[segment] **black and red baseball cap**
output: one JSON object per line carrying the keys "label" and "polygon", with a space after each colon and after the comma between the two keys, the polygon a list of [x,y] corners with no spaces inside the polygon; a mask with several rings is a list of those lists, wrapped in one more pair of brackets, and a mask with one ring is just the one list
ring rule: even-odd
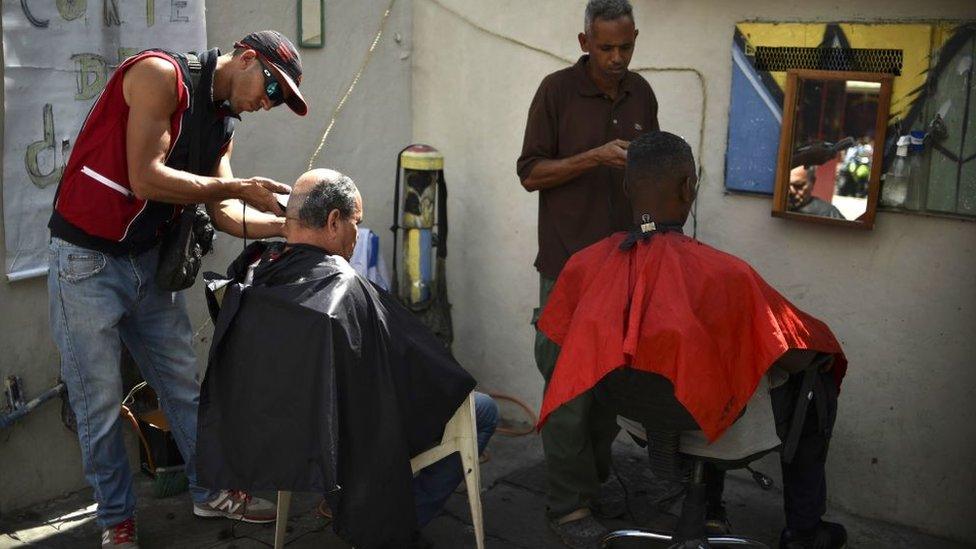
{"label": "black and red baseball cap", "polygon": [[282,84],[286,86],[290,92],[285,102],[297,114],[303,116],[307,114],[308,109],[307,104],[299,89],[303,71],[300,56],[293,43],[280,32],[272,30],[265,30],[251,33],[235,44],[235,48],[246,48],[253,49],[267,62],[271,64],[276,68]]}

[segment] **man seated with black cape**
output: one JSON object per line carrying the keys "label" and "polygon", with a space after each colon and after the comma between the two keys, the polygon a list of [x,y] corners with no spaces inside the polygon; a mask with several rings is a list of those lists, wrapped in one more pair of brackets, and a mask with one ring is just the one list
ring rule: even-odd
{"label": "man seated with black cape", "polygon": [[[349,264],[363,212],[361,196],[351,179],[335,171],[320,169],[304,173],[295,184],[286,209],[286,243],[255,242],[230,266],[226,280],[209,274],[208,298],[215,321],[215,332],[200,401],[197,469],[202,484],[242,490],[284,490],[322,493],[334,513],[336,534],[357,547],[406,547],[423,544],[417,532],[436,515],[463,478],[459,456],[455,453],[412,476],[409,459],[438,443],[448,421],[475,386],[475,381],[456,361],[440,341],[394,298],[357,274]],[[497,423],[497,407],[488,396],[475,393],[479,453],[483,450]]]}
{"label": "man seated with black cape", "polygon": [[[681,234],[697,192],[694,158],[686,141],[675,135],[657,130],[643,135],[629,144],[624,188],[631,202],[634,226],[630,232],[619,232],[574,254],[562,271],[537,325],[562,350],[545,393],[539,425],[553,410],[589,389],[620,415],[641,421],[649,432],[664,423],[677,426],[668,431],[700,430],[713,443],[739,418],[764,375],[779,373],[779,384],[770,393],[777,434],[784,439],[779,426],[789,423],[806,373],[818,389],[796,441],[788,462],[782,462],[786,524],[779,547],[789,549],[844,547],[846,536],[843,526],[821,520],[827,505],[824,469],[829,438],[836,412],[837,392],[848,363],[828,326],[793,306],[743,261]],[[727,529],[721,489],[725,474],[706,468],[707,516],[718,531]],[[824,357],[824,368],[806,366],[803,372],[794,363],[811,364],[814,357]]]}

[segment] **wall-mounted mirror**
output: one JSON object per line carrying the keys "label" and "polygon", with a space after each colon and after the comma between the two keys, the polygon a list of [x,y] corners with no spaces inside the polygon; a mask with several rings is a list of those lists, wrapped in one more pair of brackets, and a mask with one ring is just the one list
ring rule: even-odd
{"label": "wall-mounted mirror", "polygon": [[299,46],[307,48],[319,48],[324,47],[324,10],[325,12],[324,0],[298,0],[298,28]]}
{"label": "wall-mounted mirror", "polygon": [[834,71],[790,70],[787,75],[784,109],[772,214],[779,217],[869,229],[873,227],[879,192],[882,154],[889,112],[892,78],[889,74]]}

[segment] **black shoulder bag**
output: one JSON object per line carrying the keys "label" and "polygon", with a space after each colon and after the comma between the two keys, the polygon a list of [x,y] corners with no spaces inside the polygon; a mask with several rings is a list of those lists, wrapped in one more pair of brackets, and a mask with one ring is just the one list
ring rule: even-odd
{"label": "black shoulder bag", "polygon": [[[179,217],[171,224],[163,238],[159,251],[159,258],[156,273],[156,286],[165,291],[179,291],[192,286],[202,263],[202,257],[212,250],[215,231],[204,206],[197,204],[184,206]],[[201,148],[200,139],[204,128],[200,127],[205,117],[194,114],[190,116],[194,125],[190,134],[188,168],[192,173],[199,173]],[[202,66],[196,54],[186,54],[194,96],[197,94]],[[194,97],[192,108],[198,108]]]}

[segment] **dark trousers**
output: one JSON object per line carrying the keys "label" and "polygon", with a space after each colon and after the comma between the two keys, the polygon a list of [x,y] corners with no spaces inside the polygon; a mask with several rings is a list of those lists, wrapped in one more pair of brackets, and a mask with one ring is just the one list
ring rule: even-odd
{"label": "dark trousers", "polygon": [[[822,394],[825,402],[817,403],[815,398],[809,404],[795,455],[790,463],[781,461],[784,496],[784,507],[787,528],[794,530],[807,530],[816,526],[826,511],[827,493],[825,475],[825,466],[831,434],[836,417],[838,391],[832,372],[819,373],[824,389]],[[786,383],[771,392],[774,415],[780,436],[784,438],[796,407],[797,399],[803,397],[800,392],[803,374],[793,374]]]}
{"label": "dark trousers", "polygon": [[[820,373],[825,390],[823,394],[825,417],[820,419],[816,399],[810,401],[797,447],[792,460],[788,463],[781,459],[785,520],[788,529],[804,531],[816,527],[826,511],[827,493],[825,475],[825,466],[831,433],[836,417],[838,392],[832,373]],[[771,392],[774,416],[780,437],[786,438],[800,392],[803,373],[791,375],[787,382]],[[708,507],[721,506],[724,487],[725,471],[711,464],[706,464],[705,479]]]}
{"label": "dark trousers", "polygon": [[[619,430],[614,412],[597,402],[589,391],[564,404],[552,412],[541,432],[546,464],[548,513],[551,518],[559,518],[579,509],[590,507],[596,498],[601,484],[609,477],[611,462],[611,445]],[[538,367],[547,384],[555,368],[560,348],[543,334],[537,331],[535,341],[535,358]],[[537,320],[554,284],[553,280],[540,276],[540,307],[536,311],[533,323]]]}

